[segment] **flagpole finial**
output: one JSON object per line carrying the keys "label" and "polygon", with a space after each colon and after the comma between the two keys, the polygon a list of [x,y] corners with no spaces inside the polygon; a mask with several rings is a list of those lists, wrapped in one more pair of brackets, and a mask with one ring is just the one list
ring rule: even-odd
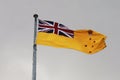
{"label": "flagpole finial", "polygon": [[38,14],[34,14],[33,17],[36,18],[38,17]]}

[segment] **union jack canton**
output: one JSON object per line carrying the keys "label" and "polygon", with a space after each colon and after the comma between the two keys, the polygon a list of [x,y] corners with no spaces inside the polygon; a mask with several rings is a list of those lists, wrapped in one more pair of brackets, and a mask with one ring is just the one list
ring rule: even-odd
{"label": "union jack canton", "polygon": [[56,22],[44,20],[39,20],[39,24],[38,31],[41,32],[51,33],[64,36],[71,38],[75,37],[74,36],[74,31],[69,29],[65,26],[62,24]]}

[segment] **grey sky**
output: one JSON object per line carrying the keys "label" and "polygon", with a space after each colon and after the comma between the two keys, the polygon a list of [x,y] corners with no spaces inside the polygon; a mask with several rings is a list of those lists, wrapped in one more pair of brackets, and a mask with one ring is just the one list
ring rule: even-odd
{"label": "grey sky", "polygon": [[38,47],[37,56],[37,80],[120,80],[120,60],[119,56],[120,56],[119,46],[120,36],[119,38],[120,30],[119,32],[120,28],[119,29],[120,23],[120,4],[119,6],[120,1],[118,0],[1,0],[0,3],[0,45],[0,80],[31,80],[32,78],[32,57],[33,51],[32,47],[33,39],[33,29],[34,23],[33,14],[36,13],[38,14],[40,19],[51,20],[59,22],[67,26],[71,29],[92,29],[96,31],[100,32],[106,35],[107,37],[107,48],[93,55],[87,55],[81,52],[69,49],[59,49],[51,47],[43,46],[39,45]]}

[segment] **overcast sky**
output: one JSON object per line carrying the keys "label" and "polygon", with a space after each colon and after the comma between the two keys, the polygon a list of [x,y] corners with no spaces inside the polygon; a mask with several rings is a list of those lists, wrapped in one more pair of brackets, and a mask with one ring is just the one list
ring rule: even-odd
{"label": "overcast sky", "polygon": [[32,63],[33,47],[32,49],[33,41],[34,21],[33,14],[36,13],[38,14],[40,19],[42,19],[56,21],[65,25],[74,30],[79,29],[92,29],[101,33],[106,34],[107,38],[106,42],[108,47],[94,55],[87,55],[81,52],[69,49],[61,49],[39,45],[38,47],[37,56],[37,80],[120,80],[120,42],[119,44],[120,38],[119,36],[120,32],[120,1],[118,0],[0,0],[0,80],[32,80]]}

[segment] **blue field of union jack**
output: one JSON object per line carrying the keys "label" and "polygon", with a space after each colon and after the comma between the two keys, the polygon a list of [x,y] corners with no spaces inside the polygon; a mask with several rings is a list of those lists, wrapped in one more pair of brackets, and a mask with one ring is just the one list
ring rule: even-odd
{"label": "blue field of union jack", "polygon": [[64,36],[71,38],[75,37],[74,36],[74,31],[69,29],[64,25],[57,22],[44,20],[39,20],[39,23],[38,26],[39,24],[38,31],[41,32],[51,33]]}

